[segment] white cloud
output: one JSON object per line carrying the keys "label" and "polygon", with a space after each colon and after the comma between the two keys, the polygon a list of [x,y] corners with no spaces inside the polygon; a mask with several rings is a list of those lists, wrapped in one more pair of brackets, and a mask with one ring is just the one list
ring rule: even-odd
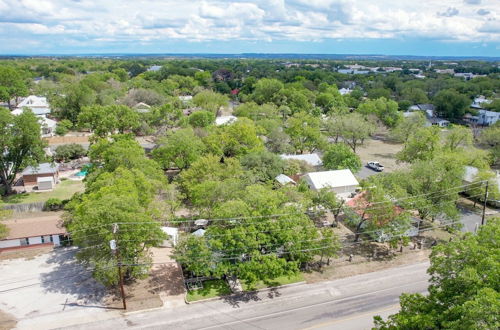
{"label": "white cloud", "polygon": [[[31,35],[64,36],[64,42],[90,43],[94,40],[100,42],[138,41],[145,42],[162,39],[197,41],[218,40],[268,40],[319,41],[329,38],[347,39],[352,38],[393,38],[420,37],[451,41],[456,40],[465,41],[500,42],[500,32],[497,0],[423,0],[419,1],[409,0],[349,0],[238,0],[234,1],[226,0],[182,1],[170,0],[158,1],[154,0],[132,1],[110,0],[0,0],[0,37],[8,35],[19,35],[28,40]],[[471,5],[481,4],[481,9]],[[53,39],[60,43],[62,39]]]}

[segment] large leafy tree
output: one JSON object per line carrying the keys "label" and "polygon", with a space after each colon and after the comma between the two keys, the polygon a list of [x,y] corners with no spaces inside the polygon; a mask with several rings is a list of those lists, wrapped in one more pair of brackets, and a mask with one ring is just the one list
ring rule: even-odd
{"label": "large leafy tree", "polygon": [[[73,200],[69,205],[70,213],[66,220],[66,226],[71,234],[75,244],[83,248],[76,254],[79,260],[93,269],[93,276],[102,283],[108,286],[114,285],[118,283],[117,268],[117,261],[109,243],[114,238],[117,242],[117,248],[127,278],[137,278],[145,275],[151,262],[149,251],[151,247],[159,246],[165,236],[160,227],[160,223],[154,221],[152,216],[155,212],[151,205],[156,189],[144,174],[139,170],[120,167],[114,171],[103,173],[88,186],[86,193]],[[115,223],[120,227],[113,233]]]}
{"label": "large leafy tree", "polygon": [[411,163],[420,160],[428,160],[433,159],[436,154],[440,149],[440,131],[437,126],[421,128],[414,132],[407,140],[402,151],[398,152],[397,156],[398,160]]}
{"label": "large leafy tree", "polygon": [[500,273],[500,249],[498,243],[500,239],[500,218],[490,219],[486,225],[480,228],[477,235],[468,234],[461,240],[455,240],[449,243],[434,247],[430,257],[431,265],[428,271],[430,278],[429,295],[415,294],[404,294],[400,297],[401,311],[391,316],[385,321],[379,316],[375,317],[375,324],[377,329],[498,329],[500,325]]}
{"label": "large leafy tree", "polygon": [[80,126],[85,126],[91,128],[96,135],[100,137],[104,137],[115,132],[116,131],[121,134],[126,131],[135,129],[140,126],[139,117],[138,113],[134,110],[124,105],[115,105],[105,106],[93,105],[95,106],[84,107],[82,111],[78,116],[78,122]]}
{"label": "large leafy tree", "polygon": [[455,151],[460,148],[464,148],[472,146],[473,140],[473,136],[472,131],[470,128],[458,125],[454,125],[449,129],[445,138],[444,145],[445,148],[451,151]]}
{"label": "large leafy tree", "polygon": [[358,155],[357,155],[346,145],[342,143],[338,143],[331,146],[327,149],[323,156],[323,166],[327,169],[337,170],[342,169],[349,169],[354,173],[358,172],[361,168],[361,161]]}
{"label": "large leafy tree", "polygon": [[212,131],[204,140],[205,143],[209,152],[213,154],[227,157],[240,156],[244,155],[250,152],[262,150],[264,148],[262,140],[257,135],[257,129],[254,123],[250,119],[242,118],[233,123],[219,127],[213,127]]}
{"label": "large leafy tree", "polygon": [[6,108],[0,108],[0,147],[2,151],[0,155],[0,178],[5,188],[5,193],[8,194],[12,192],[12,185],[18,172],[29,165],[36,165],[45,158],[45,153],[43,149],[46,143],[41,139],[40,126],[38,119],[30,110],[25,109],[21,115],[13,116]]}
{"label": "large leafy tree", "polygon": [[390,134],[391,138],[399,142],[406,143],[412,134],[416,131],[425,126],[427,120],[425,116],[422,112],[418,111],[413,113],[409,116],[404,118],[391,130]]}
{"label": "large leafy tree", "polygon": [[153,152],[153,158],[162,165],[163,168],[169,168],[173,166],[182,169],[188,168],[194,161],[200,157],[205,148],[204,144],[200,138],[194,134],[194,131],[190,128],[178,130],[159,139],[158,140],[158,147]]}
{"label": "large leafy tree", "polygon": [[343,139],[344,142],[352,148],[353,152],[356,152],[356,148],[364,143],[364,142],[375,130],[375,126],[359,113],[352,113],[347,115],[339,117],[338,120],[339,122],[335,124],[335,128],[332,132],[336,132],[336,129],[340,129],[340,135]]}
{"label": "large leafy tree", "polygon": [[401,119],[401,114],[398,110],[398,104],[394,101],[383,97],[373,100],[369,100],[363,103],[358,107],[358,111],[363,114],[367,115],[372,114],[376,115],[386,126],[390,127],[394,127]]}
{"label": "large leafy tree", "polygon": [[500,122],[495,125],[487,128],[483,130],[481,134],[479,139],[482,144],[490,148],[495,163],[500,163]]}
{"label": "large leafy tree", "polygon": [[292,146],[294,147],[295,151],[302,154],[307,151],[312,152],[320,148],[324,145],[325,141],[320,131],[320,123],[319,119],[304,112],[300,112],[295,114],[286,121],[285,126],[285,131],[290,137]]}
{"label": "large leafy tree", "polygon": [[206,90],[201,92],[197,94],[193,97],[193,102],[196,106],[200,107],[204,110],[209,111],[216,115],[220,107],[227,105],[228,101],[227,96],[214,92]]}
{"label": "large leafy tree", "polygon": [[272,103],[279,104],[279,95],[281,91],[284,87],[283,83],[276,79],[263,78],[258,81],[253,85],[254,89],[251,97],[253,101],[259,104]]}
{"label": "large leafy tree", "polygon": [[244,168],[252,173],[253,179],[258,182],[266,182],[275,178],[279,174],[283,173],[285,166],[285,161],[277,155],[267,151],[260,151],[258,152],[250,153],[242,157],[241,162]]}
{"label": "large leafy tree", "polygon": [[470,106],[471,100],[467,96],[460,93],[453,89],[447,89],[439,92],[434,98],[434,103],[436,107],[436,111],[442,116],[446,118],[453,119],[460,119],[464,116],[466,109]]}
{"label": "large leafy tree", "polygon": [[17,98],[21,96],[25,96],[28,94],[28,90],[25,78],[24,78],[22,73],[17,69],[10,66],[4,66],[0,65],[0,101],[4,101],[8,103],[9,109],[12,109],[13,104],[11,102],[13,98]]}
{"label": "large leafy tree", "polygon": [[[282,190],[274,190],[261,185],[253,185],[247,187],[239,197],[235,200],[223,202],[216,207],[216,216],[221,216],[225,218],[240,218],[226,221],[216,221],[208,228],[203,237],[195,238],[191,236],[180,242],[176,249],[174,256],[186,269],[198,275],[212,276],[233,275],[244,281],[250,283],[260,280],[270,280],[279,276],[295,274],[299,269],[300,265],[312,261],[315,255],[329,257],[333,256],[338,250],[337,239],[335,235],[326,232],[320,234],[310,219],[304,215],[303,211],[293,207],[285,206],[289,200]],[[240,219],[249,216],[255,216],[255,218]],[[278,216],[274,214],[288,214],[285,216]]]}

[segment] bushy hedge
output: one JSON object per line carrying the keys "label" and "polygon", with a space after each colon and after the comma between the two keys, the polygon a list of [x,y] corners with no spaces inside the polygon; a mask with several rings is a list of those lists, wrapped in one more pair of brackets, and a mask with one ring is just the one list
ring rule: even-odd
{"label": "bushy hedge", "polygon": [[57,147],[55,151],[55,154],[54,159],[57,161],[67,161],[80,158],[86,155],[87,151],[79,144],[77,144],[73,143],[73,144],[62,145]]}

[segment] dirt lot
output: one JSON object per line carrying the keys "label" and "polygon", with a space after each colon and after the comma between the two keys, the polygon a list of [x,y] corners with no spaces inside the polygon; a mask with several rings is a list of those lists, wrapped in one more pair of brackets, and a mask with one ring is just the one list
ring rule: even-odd
{"label": "dirt lot", "polygon": [[403,164],[396,164],[395,154],[401,150],[402,150],[403,146],[404,145],[385,141],[379,139],[368,139],[364,145],[357,148],[356,152],[361,159],[363,165],[370,161],[378,161],[384,165],[386,171],[392,171],[396,169],[401,168]]}
{"label": "dirt lot", "polygon": [[[127,301],[127,311],[133,311],[161,307],[173,307],[185,304],[184,298],[185,292],[184,281],[181,269],[170,257],[172,250],[171,248],[152,248],[153,266],[149,277],[126,285],[125,289]],[[123,307],[118,292],[112,300],[108,300],[107,305],[111,307],[118,308]]]}

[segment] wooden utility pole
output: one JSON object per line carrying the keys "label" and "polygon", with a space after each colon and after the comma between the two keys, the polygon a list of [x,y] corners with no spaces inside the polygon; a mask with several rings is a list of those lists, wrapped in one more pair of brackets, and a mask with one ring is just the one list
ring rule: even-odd
{"label": "wooden utility pole", "polygon": [[488,193],[489,181],[486,181],[486,185],[484,197],[484,201],[482,215],[481,225],[484,225],[485,223],[485,214],[486,208],[488,197]]}
{"label": "wooden utility pole", "polygon": [[123,305],[123,309],[126,310],[126,300],[125,296],[123,279],[122,268],[121,258],[120,257],[119,250],[117,246],[116,234],[118,230],[118,224],[114,223],[116,224],[113,224],[113,228],[114,240],[110,241],[110,245],[117,259],[118,273],[119,277],[120,289]]}

